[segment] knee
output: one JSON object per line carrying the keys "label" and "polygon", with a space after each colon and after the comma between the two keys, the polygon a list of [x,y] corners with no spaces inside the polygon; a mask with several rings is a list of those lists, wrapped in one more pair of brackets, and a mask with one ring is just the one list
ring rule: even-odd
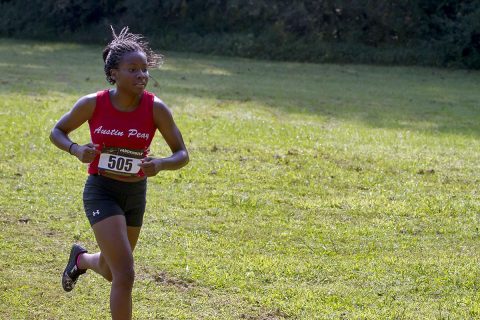
{"label": "knee", "polygon": [[112,271],[112,282],[113,282],[117,285],[124,287],[133,287],[133,285],[135,278],[135,273],[133,263],[131,264],[125,265],[115,269],[115,271]]}

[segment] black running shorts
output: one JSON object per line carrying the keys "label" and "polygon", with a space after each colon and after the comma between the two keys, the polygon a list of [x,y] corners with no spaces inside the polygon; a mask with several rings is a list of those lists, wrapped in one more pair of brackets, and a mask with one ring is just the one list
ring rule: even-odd
{"label": "black running shorts", "polygon": [[125,216],[127,226],[138,227],[142,225],[144,213],[146,205],[146,179],[138,182],[127,182],[119,181],[99,175],[90,175],[85,184],[83,195],[83,202],[86,215],[91,225],[92,225],[106,218],[116,215],[121,215]]}

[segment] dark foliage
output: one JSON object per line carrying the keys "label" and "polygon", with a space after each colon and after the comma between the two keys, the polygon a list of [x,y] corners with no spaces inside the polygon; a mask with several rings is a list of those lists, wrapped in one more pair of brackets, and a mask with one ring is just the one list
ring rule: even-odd
{"label": "dark foliage", "polygon": [[112,24],[119,29],[127,24],[134,32],[145,34],[155,46],[169,49],[273,59],[320,62],[344,62],[410,64],[480,68],[480,1],[428,0],[277,0],[143,0],[95,0],[0,0],[0,36],[40,39],[55,39],[105,43],[110,39],[108,26]]}

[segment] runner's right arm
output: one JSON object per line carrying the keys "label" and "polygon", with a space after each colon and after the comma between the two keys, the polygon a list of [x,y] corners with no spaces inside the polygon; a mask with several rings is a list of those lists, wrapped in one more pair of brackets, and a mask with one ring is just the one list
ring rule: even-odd
{"label": "runner's right arm", "polygon": [[75,155],[82,163],[89,163],[93,161],[95,157],[99,152],[92,143],[81,145],[71,141],[68,135],[72,132],[90,119],[94,111],[96,103],[96,94],[94,93],[83,97],[78,100],[70,111],[63,115],[61,119],[55,125],[50,134],[50,139],[52,143],[60,149],[70,153],[70,154]]}

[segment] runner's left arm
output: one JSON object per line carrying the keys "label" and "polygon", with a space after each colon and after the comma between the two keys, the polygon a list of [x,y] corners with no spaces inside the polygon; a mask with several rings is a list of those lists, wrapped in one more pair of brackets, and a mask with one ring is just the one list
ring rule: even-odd
{"label": "runner's left arm", "polygon": [[173,170],[180,169],[188,163],[189,159],[188,152],[186,148],[180,131],[177,126],[169,109],[161,100],[155,97],[153,111],[154,121],[158,129],[167,143],[172,152],[171,156],[164,158],[156,158],[148,157],[143,160],[144,161],[140,166],[147,177],[148,176],[155,176],[159,171],[166,170]]}

